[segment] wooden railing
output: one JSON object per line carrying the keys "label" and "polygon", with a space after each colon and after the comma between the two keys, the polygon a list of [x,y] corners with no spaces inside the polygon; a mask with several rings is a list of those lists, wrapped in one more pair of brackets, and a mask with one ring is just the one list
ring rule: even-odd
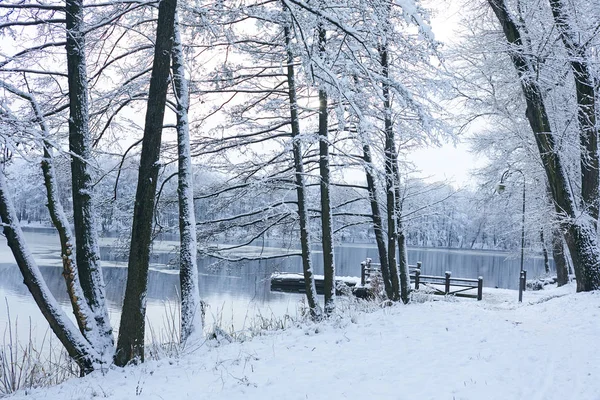
{"label": "wooden railing", "polygon": [[[419,290],[422,285],[431,288],[435,294],[452,295],[459,297],[464,297],[477,298],[478,301],[482,300],[483,290],[483,279],[481,276],[476,279],[464,278],[453,278],[450,271],[446,271],[444,276],[422,275],[422,264],[420,261],[415,265],[409,265],[409,271],[411,283],[414,283],[414,289]],[[365,261],[361,262],[361,284],[363,286],[371,281],[373,277],[381,275],[381,271],[380,264],[371,262],[373,261],[368,257]],[[477,295],[466,292],[477,288]],[[443,290],[438,287],[443,286]]]}
{"label": "wooden railing", "polygon": [[[371,258],[367,258],[365,261],[361,262],[361,285],[366,285],[364,284],[369,283],[372,278],[376,276],[378,277],[381,276],[381,263],[373,263]],[[422,268],[422,263],[418,261],[416,265],[409,265],[409,274],[412,276],[416,270]]]}

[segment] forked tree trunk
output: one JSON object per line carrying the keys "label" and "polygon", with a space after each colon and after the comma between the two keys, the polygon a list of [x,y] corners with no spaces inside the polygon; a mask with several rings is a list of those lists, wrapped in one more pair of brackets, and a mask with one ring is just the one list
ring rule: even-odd
{"label": "forked tree trunk", "polygon": [[126,290],[115,357],[115,364],[123,366],[130,362],[144,361],[144,342],[147,286],[153,215],[157,184],[162,131],[169,77],[171,55],[173,44],[174,20],[177,0],[162,0],[159,5],[157,29],[153,64],[142,145],[133,219],[131,244],[128,265],[128,272]]}
{"label": "forked tree trunk", "polygon": [[[319,121],[318,125],[319,145],[319,165],[320,181],[321,215],[322,240],[324,267],[324,309],[326,314],[331,314],[335,308],[335,266],[333,240],[333,223],[331,207],[330,188],[329,142],[328,137],[328,96],[322,82],[318,92],[319,102]],[[325,55],[326,35],[326,31],[321,25],[318,30],[319,48],[320,55]]]}
{"label": "forked tree trunk", "polygon": [[89,162],[91,158],[88,106],[88,96],[83,13],[83,0],[66,0],[66,20],[67,38],[66,42],[69,96],[69,147],[72,154],[71,159],[73,214],[76,248],[76,261],[83,293],[96,321],[100,335],[95,339],[101,347],[100,352],[110,357],[113,351],[114,341],[105,298],[105,285],[100,265],[99,248],[93,206],[93,184]]}
{"label": "forked tree trunk", "polygon": [[375,177],[373,173],[373,167],[371,154],[369,145],[365,144],[363,147],[363,159],[365,163],[365,170],[367,182],[367,187],[371,209],[371,214],[377,247],[381,266],[382,277],[386,294],[389,299],[393,299],[394,295],[390,277],[388,257],[379,203],[377,193]]}
{"label": "forked tree trunk", "polygon": [[290,118],[292,134],[292,141],[296,190],[299,222],[300,226],[300,239],[305,287],[306,296],[311,318],[315,320],[321,319],[322,315],[322,310],[318,302],[311,257],[309,228],[307,207],[306,202],[306,194],[301,140],[300,139],[300,130],[294,64],[294,57],[291,48],[291,34],[289,26],[285,25],[284,30],[287,60],[287,74],[288,92],[290,108]]}
{"label": "forked tree trunk", "polygon": [[[86,300],[80,285],[78,271],[73,246],[74,240],[67,217],[63,209],[58,192],[57,182],[53,163],[52,148],[48,142],[49,132],[42,110],[33,95],[24,92],[0,80],[0,87],[16,95],[29,102],[41,131],[43,150],[43,155],[41,166],[44,178],[44,184],[46,189],[47,205],[52,222],[58,233],[61,246],[61,257],[63,265],[63,275],[75,318],[80,331],[93,346],[99,347],[97,340],[99,336],[98,327]],[[104,361],[110,363],[110,355],[106,355]]]}
{"label": "forked tree trunk", "polygon": [[69,355],[79,366],[83,375],[91,372],[102,363],[101,356],[86,339],[68,317],[54,297],[47,286],[36,263],[26,244],[12,201],[9,196],[7,186],[3,172],[0,172],[0,216],[3,226],[3,232],[27,287],[32,295],[34,300],[49,324],[52,330],[66,350]]}
{"label": "forked tree trunk", "polygon": [[180,335],[182,343],[186,343],[189,339],[196,341],[201,340],[203,329],[203,307],[200,297],[197,264],[197,254],[196,221],[193,196],[193,175],[191,157],[188,114],[189,102],[189,92],[188,83],[185,75],[183,47],[180,34],[177,15],[176,14],[174,29],[174,41],[172,57],[173,83],[177,104],[177,121],[176,125],[178,148],[178,194],[179,216],[180,250],[179,267],[181,298],[181,328]]}
{"label": "forked tree trunk", "polygon": [[[581,210],[567,178],[566,167],[562,161],[560,152],[556,148],[545,106],[542,89],[535,79],[537,75],[533,62],[524,51],[520,33],[508,11],[504,0],[488,0],[502,27],[507,41],[511,47],[510,56],[521,81],[522,90],[527,104],[526,115],[534,135],[552,194],[552,198],[557,212],[561,219],[566,241],[574,266],[577,283],[577,291],[590,291],[600,289],[600,252],[596,228],[596,218],[590,214],[587,208]],[[587,189],[582,187],[582,193],[586,193]],[[581,181],[585,185],[586,181]]]}

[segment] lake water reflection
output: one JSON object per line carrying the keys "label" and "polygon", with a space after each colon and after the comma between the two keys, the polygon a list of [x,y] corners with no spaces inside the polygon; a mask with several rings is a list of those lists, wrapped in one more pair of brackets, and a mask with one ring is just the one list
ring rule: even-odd
{"label": "lake water reflection", "polygon": [[[212,324],[215,319],[220,319],[222,323],[241,329],[247,326],[249,319],[257,314],[282,316],[286,313],[295,314],[299,303],[304,299],[302,295],[273,292],[269,291],[269,276],[274,271],[301,272],[301,260],[297,257],[286,259],[266,260],[229,264],[207,259],[199,259],[200,287],[201,295],[208,304],[207,324]],[[422,261],[424,274],[441,275],[449,269],[455,277],[473,278],[484,276],[484,286],[516,289],[520,267],[518,258],[499,252],[411,248],[408,252],[409,264]],[[0,296],[8,305],[13,322],[18,316],[20,336],[28,335],[30,319],[35,337],[40,338],[47,332],[47,325],[25,286],[6,244],[4,240],[0,245]],[[174,258],[170,250],[176,242],[160,242],[153,258],[154,266],[161,270],[150,270],[148,293],[148,321],[157,332],[165,325],[166,309],[177,302],[179,278],[176,270],[165,270],[164,265]],[[61,304],[68,310],[69,302],[61,272],[57,236],[49,230],[33,230],[25,233],[49,287]],[[102,246],[103,269],[107,288],[107,299],[113,325],[117,328],[125,289],[126,275],[123,259],[116,251],[104,246],[112,243],[115,239],[103,239]],[[377,251],[374,245],[356,244],[346,244],[336,248],[336,274],[342,276],[360,276],[360,261],[368,257],[377,260]],[[544,273],[543,259],[539,257],[527,257],[525,263],[529,278]],[[5,304],[0,307],[0,330],[6,326],[9,317]],[[314,265],[317,275],[323,271],[321,253],[314,251]]]}

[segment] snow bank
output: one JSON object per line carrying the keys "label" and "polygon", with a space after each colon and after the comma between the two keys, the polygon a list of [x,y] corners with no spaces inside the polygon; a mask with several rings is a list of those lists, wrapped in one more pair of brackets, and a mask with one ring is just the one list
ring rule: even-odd
{"label": "snow bank", "polygon": [[332,399],[579,399],[600,399],[600,322],[600,293],[573,294],[574,286],[564,288],[525,293],[525,303],[518,305],[516,291],[486,289],[483,301],[464,300],[428,301],[378,310],[372,314],[353,313],[324,323],[290,329],[284,332],[268,333],[243,343],[223,344],[207,343],[194,353],[181,358],[156,361],[135,367],[116,368],[81,379],[74,379],[56,387],[16,394],[11,400],[39,398],[50,400],[102,398],[115,399]]}

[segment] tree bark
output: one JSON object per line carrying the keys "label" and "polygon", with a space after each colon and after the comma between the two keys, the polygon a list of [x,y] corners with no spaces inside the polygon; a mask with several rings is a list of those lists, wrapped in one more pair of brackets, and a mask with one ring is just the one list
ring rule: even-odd
{"label": "tree bark", "polygon": [[407,253],[406,238],[403,229],[401,220],[399,219],[397,228],[398,232],[397,238],[398,244],[398,263],[400,279],[400,290],[401,288],[400,296],[401,300],[406,304],[409,302],[411,289],[410,282],[409,267],[407,257]]}
{"label": "tree bark", "polygon": [[180,249],[179,266],[181,298],[181,328],[180,335],[182,343],[186,343],[189,338],[196,341],[202,337],[203,327],[203,311],[200,296],[197,265],[197,252],[196,221],[193,196],[193,174],[191,156],[188,115],[189,101],[189,92],[188,83],[185,75],[183,47],[180,34],[177,14],[176,13],[174,29],[174,42],[172,56],[173,85],[177,102],[177,120],[176,124],[178,148],[178,195],[179,217]]}
{"label": "tree bark", "polygon": [[[322,82],[318,92],[319,102],[319,121],[318,125],[319,145],[319,165],[320,181],[321,215],[322,241],[324,266],[324,309],[326,314],[331,314],[335,308],[335,266],[333,242],[333,236],[332,217],[330,193],[330,177],[329,154],[328,127],[328,96]],[[318,30],[319,46],[319,51],[321,55],[325,55],[326,35],[326,31],[321,25]]]}
{"label": "tree bark", "polygon": [[403,228],[402,213],[402,200],[400,189],[400,175],[397,156],[394,148],[392,167],[393,167],[395,184],[394,189],[396,222],[396,226],[398,247],[398,272],[400,280],[400,298],[406,305],[409,301],[411,288],[410,283],[410,279],[407,255],[406,240]]}
{"label": "tree bark", "polygon": [[565,233],[565,238],[573,264],[574,273],[576,277],[577,291],[591,291],[600,289],[600,263],[598,257],[598,244],[596,230],[596,224],[590,219],[587,220],[573,221],[567,225]]}
{"label": "tree bark", "polygon": [[386,294],[389,299],[393,299],[393,290],[390,278],[389,264],[388,259],[386,244],[384,236],[383,226],[377,193],[375,178],[373,174],[373,167],[370,147],[366,143],[363,147],[363,157],[365,164],[365,170],[367,182],[367,188],[370,202],[372,219],[381,267],[383,281]]}
{"label": "tree bark", "polygon": [[398,239],[397,220],[397,202],[396,195],[399,193],[398,182],[396,175],[398,169],[395,142],[395,138],[391,113],[391,100],[389,80],[389,71],[388,50],[386,45],[380,45],[379,49],[380,61],[383,79],[382,86],[384,118],[384,124],[385,146],[384,150],[385,160],[386,192],[387,219],[388,229],[388,260],[393,296],[392,300],[397,301],[401,299],[400,286],[400,280],[396,255],[396,244]]}
{"label": "tree bark", "polygon": [[542,251],[544,259],[544,263],[545,273],[548,274],[550,273],[549,258],[547,249],[544,237],[544,233],[543,229],[544,228],[540,229],[540,240],[542,247]]}
{"label": "tree bark", "polygon": [[559,287],[564,285],[568,283],[568,274],[567,259],[566,259],[564,239],[559,227],[552,228],[552,244],[553,258],[555,263],[557,275],[557,284]]}
{"label": "tree bark", "polygon": [[600,288],[600,252],[598,248],[596,227],[596,218],[586,209],[580,210],[573,193],[559,152],[556,148],[540,85],[533,77],[537,76],[534,65],[523,50],[521,37],[517,27],[508,12],[504,0],[488,0],[501,25],[506,38],[511,47],[510,56],[521,81],[521,87],[527,104],[526,115],[535,138],[551,191],[557,213],[560,217],[574,267],[577,281],[577,291],[592,291]]}
{"label": "tree bark", "polygon": [[105,296],[105,285],[99,261],[99,248],[93,206],[93,185],[89,163],[91,152],[89,127],[87,74],[86,67],[83,7],[83,0],[66,0],[66,20],[67,38],[66,42],[69,96],[69,147],[72,154],[71,161],[73,212],[73,219],[76,243],[76,261],[83,293],[98,327],[99,332],[98,343],[101,347],[100,352],[110,356],[113,350],[114,342]]}
{"label": "tree bark", "polygon": [[144,342],[146,299],[153,215],[157,184],[162,131],[169,78],[170,63],[173,44],[174,20],[177,0],[162,0],[159,5],[155,50],[143,138],[134,210],[131,244],[129,257],[127,282],[115,359],[115,364],[123,366],[130,362],[144,361]]}
{"label": "tree bark", "polygon": [[580,145],[581,188],[583,205],[597,225],[599,208],[599,164],[598,141],[599,130],[596,124],[596,81],[592,75],[587,61],[585,45],[578,40],[578,34],[568,22],[569,14],[562,0],[549,0],[556,26],[570,59],[570,64],[574,79],[578,109],[578,121],[580,133]]}
{"label": "tree bark", "polygon": [[292,134],[292,141],[296,189],[298,208],[298,213],[300,228],[300,238],[306,297],[312,320],[322,319],[322,310],[318,302],[311,257],[310,240],[306,199],[306,193],[304,177],[304,169],[302,155],[302,146],[300,138],[300,130],[294,64],[294,58],[291,46],[291,34],[289,26],[285,25],[284,30],[287,60],[287,74],[288,92],[290,108],[290,118]]}

